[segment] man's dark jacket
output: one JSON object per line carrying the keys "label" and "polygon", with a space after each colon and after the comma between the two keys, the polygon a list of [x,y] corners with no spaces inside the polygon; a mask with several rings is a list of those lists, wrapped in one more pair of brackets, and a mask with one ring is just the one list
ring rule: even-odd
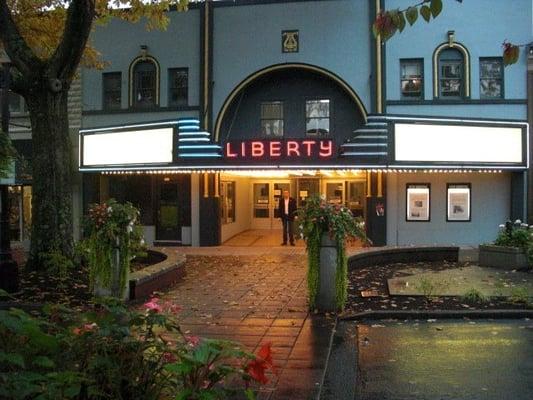
{"label": "man's dark jacket", "polygon": [[[288,218],[289,221],[293,221],[295,217],[297,207],[296,206],[296,202],[294,198],[290,197],[289,199],[288,210],[289,211]],[[279,213],[279,217],[283,219],[284,218],[285,210],[285,200],[282,196],[279,201],[279,205],[278,209]]]}

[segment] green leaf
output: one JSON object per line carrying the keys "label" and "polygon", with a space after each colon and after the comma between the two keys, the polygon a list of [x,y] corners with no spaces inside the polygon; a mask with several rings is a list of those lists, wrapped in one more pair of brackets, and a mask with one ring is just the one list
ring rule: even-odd
{"label": "green leaf", "polygon": [[252,389],[248,388],[249,389],[246,389],[244,393],[245,393],[246,397],[247,400],[254,400],[256,399],[255,394]]}
{"label": "green leaf", "polygon": [[398,15],[398,26],[397,24],[398,29],[400,32],[401,33],[404,29],[406,25],[406,21],[405,18],[404,13],[400,12]]}
{"label": "green leaf", "polygon": [[55,365],[54,361],[49,358],[45,356],[38,356],[33,360],[33,364],[36,366],[44,368],[53,368],[56,366]]}
{"label": "green leaf", "polygon": [[0,353],[0,362],[4,362],[17,366],[21,368],[25,368],[25,364],[24,359],[22,355],[17,353],[2,353],[4,352]]}
{"label": "green leaf", "polygon": [[417,21],[418,17],[418,9],[415,7],[409,7],[405,12],[405,16],[407,20],[411,26]]}
{"label": "green leaf", "polygon": [[431,13],[434,19],[436,17],[441,13],[443,7],[442,0],[431,0],[430,7]]}
{"label": "green leaf", "polygon": [[188,400],[193,393],[192,389],[188,388],[181,391],[176,395],[175,400]]}
{"label": "green leaf", "polygon": [[432,12],[431,13],[431,9],[426,5],[423,5],[420,9],[420,13],[425,21],[428,22],[430,21]]}
{"label": "green leaf", "polygon": [[186,363],[175,363],[171,364],[168,364],[164,366],[165,370],[178,374],[187,374],[191,372],[193,368],[192,364]]}

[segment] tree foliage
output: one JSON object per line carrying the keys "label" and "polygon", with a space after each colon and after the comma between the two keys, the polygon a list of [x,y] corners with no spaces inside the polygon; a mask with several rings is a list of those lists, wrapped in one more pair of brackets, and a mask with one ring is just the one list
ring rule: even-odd
{"label": "tree foliage", "polygon": [[73,230],[72,199],[72,150],[69,133],[67,100],[69,88],[78,68],[82,63],[88,66],[103,66],[98,53],[89,43],[89,36],[96,23],[106,23],[112,18],[135,22],[144,21],[147,29],[166,28],[169,22],[167,11],[174,6],[178,11],[186,10],[189,0],[152,0],[148,2],[141,0],[0,0],[0,45],[11,60],[11,90],[23,96],[26,101],[32,128],[33,158],[33,186],[31,243],[29,264],[38,268],[41,264],[40,255],[55,252],[68,256],[72,254]]}
{"label": "tree foliage", "polygon": [[[419,16],[427,23],[439,16],[443,9],[443,0],[423,0],[404,9],[381,10],[378,14],[372,26],[372,30],[375,37],[379,36],[384,42],[394,36],[397,32],[401,33],[405,28],[408,22],[410,27],[420,19]],[[506,41],[502,44],[504,66],[515,64],[519,60],[520,48],[524,45],[516,45]],[[453,0],[457,2],[462,3],[462,0]]]}

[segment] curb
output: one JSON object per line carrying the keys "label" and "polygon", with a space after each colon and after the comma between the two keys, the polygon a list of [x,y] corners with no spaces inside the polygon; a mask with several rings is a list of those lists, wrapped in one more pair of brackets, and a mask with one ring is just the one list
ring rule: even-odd
{"label": "curb", "polygon": [[341,321],[379,320],[380,319],[462,319],[466,318],[473,319],[518,319],[529,318],[533,319],[533,309],[523,310],[495,309],[497,310],[446,310],[424,311],[413,310],[411,311],[375,311],[363,312],[337,318]]}

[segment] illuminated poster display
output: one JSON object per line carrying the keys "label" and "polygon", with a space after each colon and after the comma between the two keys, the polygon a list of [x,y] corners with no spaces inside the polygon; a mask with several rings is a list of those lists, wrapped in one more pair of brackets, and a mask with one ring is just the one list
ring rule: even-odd
{"label": "illuminated poster display", "polygon": [[470,221],[471,219],[470,213],[471,197],[471,189],[470,184],[447,184],[447,221]]}
{"label": "illuminated poster display", "polygon": [[293,161],[304,160],[315,160],[328,159],[333,157],[335,152],[333,140],[293,139],[295,140],[254,140],[232,141],[226,143],[224,149],[224,154],[226,158],[233,161],[246,160],[253,161],[270,161],[289,160]]}
{"label": "illuminated poster display", "polygon": [[430,184],[407,184],[407,208],[406,221],[430,221]]}

